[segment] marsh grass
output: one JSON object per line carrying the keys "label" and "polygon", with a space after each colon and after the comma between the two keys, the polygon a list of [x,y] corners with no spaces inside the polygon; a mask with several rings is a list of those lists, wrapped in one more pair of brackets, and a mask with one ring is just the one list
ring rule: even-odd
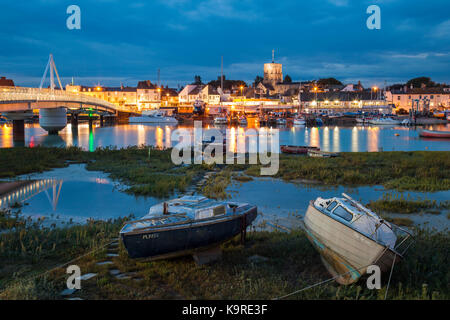
{"label": "marsh grass", "polygon": [[203,195],[209,198],[216,199],[226,199],[230,197],[226,190],[228,186],[231,182],[232,173],[231,169],[225,169],[209,177],[205,184],[202,188],[201,191]]}
{"label": "marsh grass", "polygon": [[[237,237],[222,245],[223,256],[221,261],[201,266],[196,265],[191,257],[185,257],[156,261],[129,258],[121,242],[118,247],[119,257],[107,258],[105,248],[94,254],[89,254],[76,261],[83,273],[93,272],[98,274],[95,278],[82,282],[82,290],[73,295],[86,299],[270,299],[282,296],[331,277],[323,266],[318,253],[309,242],[303,230],[294,230],[290,232],[248,232],[246,245],[242,245]],[[65,286],[67,276],[64,268],[58,268],[44,276],[32,278],[27,277],[49,269],[56,264],[66,261],[98,247],[111,237],[116,236],[122,221],[105,222],[95,222],[82,226],[74,226],[58,230],[36,230],[34,226],[28,226],[30,233],[29,237],[19,230],[13,232],[14,236],[1,235],[1,240],[13,244],[10,249],[1,252],[0,277],[0,299],[60,299],[59,293]],[[448,269],[450,245],[448,230],[440,232],[418,229],[413,229],[415,241],[402,262],[395,267],[388,295],[388,299],[450,299],[448,284],[450,274]],[[382,290],[367,290],[364,277],[358,283],[348,286],[340,286],[333,281],[289,297],[289,299],[384,299],[388,274],[382,274]],[[116,279],[110,272],[111,268],[130,275],[129,279]],[[115,264],[100,266],[95,263],[110,258]],[[255,255],[266,257],[264,261],[254,262],[249,258]],[[40,248],[44,233],[48,234],[49,240]],[[24,255],[20,244],[21,236],[25,249]]]}
{"label": "marsh grass", "polygon": [[[424,191],[450,190],[450,151],[416,151],[414,152],[376,152],[342,153],[336,158],[318,158],[302,157],[281,154],[279,171],[276,176],[288,181],[299,180],[310,180],[330,185],[383,185],[386,189]],[[248,168],[246,174],[254,176],[260,176],[260,167],[255,165]]]}
{"label": "marsh grass", "polygon": [[17,297],[23,294],[23,299],[33,299],[50,298],[43,289],[50,286],[47,280],[30,278],[29,277],[38,274],[86,253],[92,252],[92,258],[98,257],[95,251],[101,249],[112,238],[117,236],[120,228],[128,218],[105,221],[98,221],[90,220],[86,225],[74,225],[65,228],[45,227],[41,220],[37,221],[21,218],[20,213],[14,215],[14,220],[9,221],[7,226],[0,235],[0,292],[6,287],[6,292],[0,293],[0,298]]}
{"label": "marsh grass", "polygon": [[450,209],[450,201],[446,201],[438,202],[436,200],[420,199],[412,199],[409,194],[405,198],[404,194],[400,194],[384,193],[381,199],[374,201],[369,201],[368,207],[375,211],[379,212],[398,213],[403,213],[407,214],[425,212],[423,213],[436,214],[440,214],[441,211],[445,210]]}

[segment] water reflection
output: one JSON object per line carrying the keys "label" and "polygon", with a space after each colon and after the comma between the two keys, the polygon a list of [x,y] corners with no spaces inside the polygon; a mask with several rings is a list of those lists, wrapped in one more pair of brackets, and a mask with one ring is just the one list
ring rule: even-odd
{"label": "water reflection", "polygon": [[369,127],[368,130],[367,137],[367,141],[368,151],[370,152],[374,152],[378,151],[378,146],[379,128],[377,127]]}
{"label": "water reflection", "polygon": [[333,152],[339,152],[341,151],[340,146],[340,131],[339,127],[336,126],[333,130],[332,135],[333,133]]}
{"label": "water reflection", "polygon": [[[50,179],[42,179],[44,180],[17,182],[9,182],[12,190],[0,196],[0,208],[4,208],[9,207],[17,203],[22,203],[26,201],[40,193],[44,192],[50,204],[53,211],[56,211],[57,206],[63,182],[62,180]],[[51,194],[49,193],[49,189],[51,189]]]}
{"label": "water reflection", "polygon": [[[10,206],[16,202],[26,204],[21,209],[22,214],[33,218],[46,217],[44,221],[51,222],[72,221],[83,224],[88,218],[101,219],[108,219],[126,216],[132,213],[137,217],[141,217],[147,213],[150,206],[160,201],[152,197],[136,197],[122,192],[118,189],[118,185],[112,182],[105,173],[86,171],[84,165],[76,164],[46,172],[19,177],[22,179],[33,178],[33,180],[10,181],[16,184],[9,193],[0,197],[0,208]],[[58,217],[58,221],[53,220]]]}
{"label": "water reflection", "polygon": [[311,129],[311,137],[309,145],[313,146],[320,147],[320,144],[319,129],[316,127],[312,128]]}
{"label": "water reflection", "polygon": [[358,129],[355,125],[355,127],[353,127],[352,132],[351,149],[352,152],[357,152],[359,151],[358,134]]}
{"label": "water reflection", "polygon": [[330,146],[330,134],[328,126],[324,128],[323,133],[323,149],[325,150],[329,150]]}
{"label": "water reflection", "polygon": [[[381,150],[390,151],[395,150],[400,151],[421,150],[450,150],[450,139],[427,139],[419,138],[417,130],[413,127],[391,126],[387,127],[367,126],[334,126],[320,128],[312,127],[267,128],[263,127],[259,129],[239,128],[232,127],[229,131],[229,151],[236,151],[237,145],[243,139],[241,132],[245,133],[251,130],[269,133],[268,140],[272,137],[275,129],[279,130],[280,144],[299,145],[309,145],[318,146],[325,151],[344,152],[357,151],[361,152],[368,151],[372,152]],[[138,124],[101,127],[95,124],[90,128],[87,123],[81,123],[77,126],[69,125],[56,136],[50,136],[36,124],[26,124],[25,131],[25,145],[31,147],[39,145],[52,146],[78,146],[86,150],[92,151],[99,147],[115,146],[119,148],[140,145],[151,145],[159,147],[173,147],[171,136],[176,128],[187,130],[193,139],[194,131],[192,126],[181,125],[177,126],[169,126],[149,124]],[[12,147],[18,145],[13,142],[12,125],[2,125],[0,129],[0,147]],[[450,126],[434,127],[441,130],[450,130]],[[206,126],[202,129],[203,133],[210,129]],[[210,126],[212,130],[217,126]],[[226,129],[227,125],[221,128]]]}

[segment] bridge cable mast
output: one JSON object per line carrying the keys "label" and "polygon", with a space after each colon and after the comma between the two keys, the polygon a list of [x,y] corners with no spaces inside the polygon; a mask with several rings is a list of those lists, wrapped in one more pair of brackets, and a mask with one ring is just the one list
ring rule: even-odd
{"label": "bridge cable mast", "polygon": [[52,91],[55,89],[54,75],[55,73],[61,90],[63,90],[57,69],[52,54],[49,54],[49,59],[42,78],[40,84],[39,89],[42,89],[42,87],[45,81],[47,74],[47,73],[50,68],[50,87]]}

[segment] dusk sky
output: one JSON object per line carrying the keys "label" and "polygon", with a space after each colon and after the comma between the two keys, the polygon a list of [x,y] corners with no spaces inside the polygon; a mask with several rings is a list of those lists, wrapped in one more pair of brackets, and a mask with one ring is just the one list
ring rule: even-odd
{"label": "dusk sky", "polygon": [[[224,55],[224,73],[228,79],[243,79],[249,83],[258,75],[263,75],[263,64],[271,61],[272,48],[277,62],[283,63],[283,75],[289,74],[294,81],[330,77],[335,77],[345,83],[361,80],[364,85],[403,82],[416,76],[429,76],[436,82],[450,83],[450,0],[373,0],[369,1],[331,0],[304,1],[300,0],[205,0],[199,1],[185,0],[122,1],[108,0],[86,1],[82,0],[68,1],[53,0],[25,1],[0,0],[0,75],[11,78],[20,86],[38,86],[50,53],[54,55],[55,62],[64,84],[74,77],[76,83],[86,85],[136,85],[138,79],[156,81],[158,67],[161,71],[161,82],[174,87],[193,81],[194,75],[199,74],[205,83],[220,76],[220,58]],[[370,30],[366,27],[367,7],[373,3],[381,7],[381,30]],[[70,30],[66,28],[67,6],[75,4],[81,8],[81,30]]]}

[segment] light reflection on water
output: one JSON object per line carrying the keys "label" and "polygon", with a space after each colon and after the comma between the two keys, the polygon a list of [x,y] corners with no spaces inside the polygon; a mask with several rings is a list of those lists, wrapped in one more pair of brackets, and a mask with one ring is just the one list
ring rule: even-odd
{"label": "light reflection on water", "polygon": [[[333,126],[313,127],[295,126],[288,128],[279,128],[279,144],[320,146],[321,150],[334,152],[395,151],[436,150],[450,150],[450,139],[428,139],[420,138],[416,129],[400,126]],[[193,138],[194,132],[192,126],[172,126],[143,124],[121,125],[102,127],[95,125],[90,129],[87,123],[83,123],[74,129],[70,124],[56,136],[50,136],[36,124],[26,125],[25,134],[25,145],[31,147],[39,145],[50,146],[79,146],[86,150],[94,151],[96,147],[117,146],[118,148],[137,145],[151,145],[159,147],[170,147],[176,145],[177,141],[172,141],[171,136],[175,129],[179,128],[186,129]],[[230,149],[236,151],[237,145],[245,139],[247,145],[249,139],[247,133],[254,136],[255,128],[250,129],[241,127],[237,129],[233,126],[229,133]],[[0,147],[14,147],[11,125],[2,125],[0,129]],[[273,128],[263,128],[258,129],[268,133],[269,137],[275,132]],[[440,130],[450,130],[450,125],[442,125],[433,127]],[[213,126],[207,126],[202,131],[210,129],[218,129]]]}
{"label": "light reflection on water", "polygon": [[120,191],[124,186],[114,183],[103,172],[94,172],[85,170],[83,164],[73,164],[66,168],[61,168],[42,173],[26,175],[18,178],[25,179],[30,179],[28,183],[11,193],[0,197],[0,208],[19,202],[27,203],[21,209],[22,214],[36,219],[43,216],[47,224],[55,223],[60,224],[67,223],[71,220],[75,223],[83,223],[90,218],[102,220],[127,216],[132,214],[139,218],[146,214],[151,206],[163,200],[150,197],[136,197]]}

